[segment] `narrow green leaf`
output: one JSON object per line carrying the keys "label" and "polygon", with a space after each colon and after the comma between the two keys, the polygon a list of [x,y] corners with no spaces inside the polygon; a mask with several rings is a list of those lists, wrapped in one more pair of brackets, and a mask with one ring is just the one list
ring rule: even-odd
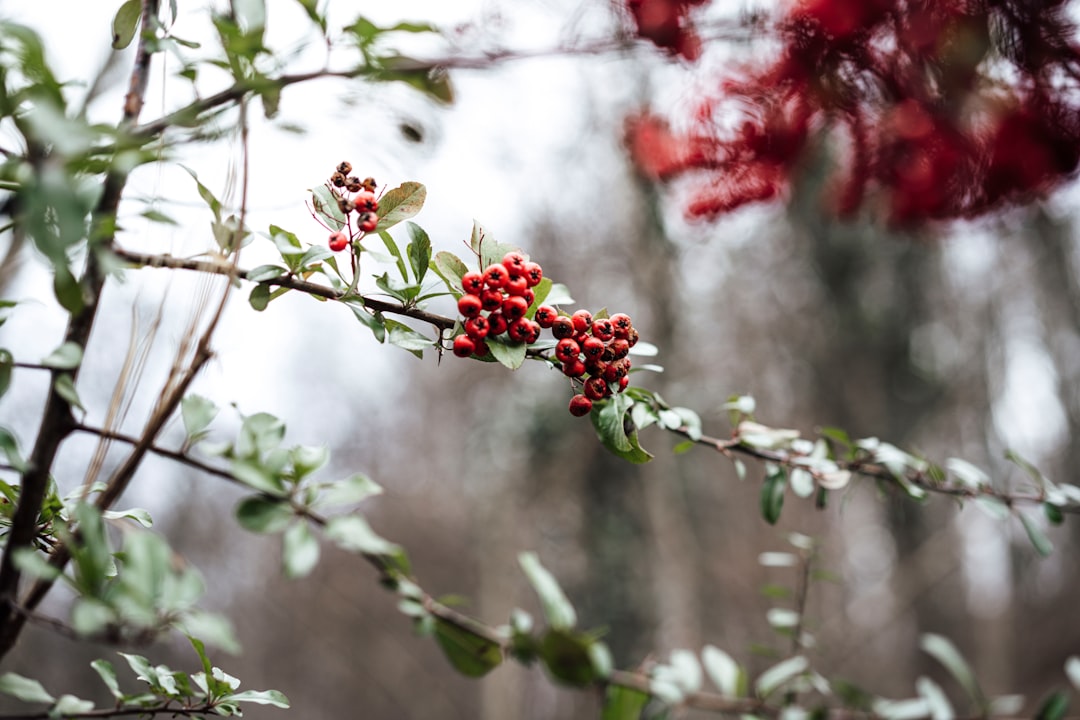
{"label": "narrow green leaf", "polygon": [[519,564],[539,598],[549,625],[556,630],[571,630],[577,622],[576,612],[555,578],[540,562],[536,554],[531,552],[525,552],[518,556]]}
{"label": "narrow green leaf", "polygon": [[302,520],[288,527],[283,536],[283,563],[286,576],[293,579],[307,576],[318,563],[320,552],[318,541],[312,532],[306,521]]}
{"label": "narrow green leaf", "polygon": [[762,516],[770,524],[776,524],[781,514],[787,482],[786,473],[782,467],[777,466],[769,472],[762,485],[760,501]]}
{"label": "narrow green leaf", "polygon": [[95,670],[112,695],[119,701],[123,696],[120,690],[113,665],[104,659],[96,659],[90,663],[91,667]]}
{"label": "narrow green leaf", "polygon": [[269,264],[258,266],[248,271],[246,275],[246,279],[252,282],[262,282],[268,280],[277,278],[287,274],[288,270],[280,266]]}
{"label": "narrow green leaf", "polygon": [[90,712],[94,709],[94,705],[93,701],[81,699],[76,696],[69,694],[63,694],[50,709],[50,717],[55,717],[59,718],[67,716],[77,715]]}
{"label": "narrow green leaf", "polygon": [[229,695],[222,700],[228,702],[248,702],[263,705],[271,705],[279,708],[286,709],[290,707],[289,701],[285,695],[279,691],[275,690],[269,690],[257,691],[251,690]]}
{"label": "narrow green leaf", "polygon": [[1067,692],[1063,691],[1056,691],[1046,698],[1035,716],[1035,720],[1062,720],[1066,715],[1069,705],[1069,696]]}
{"label": "narrow green leaf", "polygon": [[362,473],[357,473],[349,477],[328,485],[318,499],[316,504],[320,506],[336,506],[357,504],[371,497],[382,494],[383,488]]}
{"label": "narrow green leaf", "polygon": [[1032,544],[1036,550],[1041,556],[1046,557],[1053,553],[1053,544],[1038,526],[1033,519],[1023,512],[1016,512]]}
{"label": "narrow green leaf", "polygon": [[384,343],[386,336],[386,327],[382,315],[377,312],[373,313],[368,311],[360,303],[347,302],[346,304],[360,322],[371,329],[376,339],[380,343]]}
{"label": "narrow green leaf", "polygon": [[358,515],[348,515],[332,518],[326,525],[325,533],[327,538],[346,551],[385,556],[393,555],[400,550],[399,546],[383,538],[375,533],[365,519]]}
{"label": "narrow green leaf", "polygon": [[10,351],[4,349],[0,349],[0,397],[1,399],[10,387],[12,374],[14,366],[14,358]]}
{"label": "narrow green leaf", "polygon": [[388,330],[388,342],[411,352],[420,359],[424,350],[432,348],[435,342],[404,324],[390,319],[384,319],[384,323]]}
{"label": "narrow green leaf", "polygon": [[944,666],[957,682],[967,693],[973,702],[980,708],[985,707],[985,698],[978,684],[972,669],[953,644],[945,637],[937,634],[927,633],[920,638],[920,648]]}
{"label": "narrow green leaf", "polygon": [[112,47],[118,50],[126,48],[132,41],[139,23],[141,14],[141,2],[137,0],[126,0],[119,8],[112,22]]}
{"label": "narrow green leaf", "polygon": [[743,693],[740,679],[744,674],[740,667],[731,656],[722,650],[712,645],[706,645],[702,651],[702,663],[705,673],[722,694],[728,697],[738,697]]}
{"label": "narrow green leaf", "polygon": [[804,656],[796,656],[782,661],[763,672],[755,684],[755,689],[758,696],[762,698],[766,698],[785,684],[806,671],[809,667],[809,661]]}
{"label": "narrow green leaf", "polygon": [[54,389],[58,395],[73,407],[85,411],[85,409],[81,403],[71,375],[65,373],[58,376],[54,383]]}
{"label": "narrow green leaf", "polygon": [[153,526],[153,522],[152,517],[147,510],[140,508],[128,508],[130,509],[114,511],[110,510],[103,511],[102,516],[106,519],[112,520],[129,519],[134,521],[145,528],[149,528]]}
{"label": "narrow green leaf", "polygon": [[7,672],[0,676],[0,692],[17,698],[25,702],[36,703],[53,703],[55,699],[43,687],[39,681],[11,672]]}
{"label": "narrow green leaf", "polygon": [[407,248],[410,265],[417,283],[421,283],[426,275],[431,259],[431,243],[427,233],[418,225],[410,221],[405,224],[411,241]]}
{"label": "narrow green leaf", "polygon": [[524,343],[505,340],[501,337],[497,337],[486,340],[486,343],[493,357],[502,365],[512,370],[516,370],[523,365],[527,354],[527,349]]}
{"label": "narrow green leaf", "polygon": [[450,623],[440,618],[436,618],[435,627],[435,639],[455,669],[462,674],[469,677],[482,677],[500,664],[503,658],[501,649],[499,645],[466,629]]}

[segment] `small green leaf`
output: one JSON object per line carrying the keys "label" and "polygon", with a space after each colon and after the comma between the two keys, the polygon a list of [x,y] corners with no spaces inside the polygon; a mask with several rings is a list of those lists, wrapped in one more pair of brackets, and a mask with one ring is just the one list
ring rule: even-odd
{"label": "small green leaf", "polygon": [[65,342],[41,361],[42,365],[48,367],[57,369],[70,370],[78,367],[82,360],[83,352],[80,346],[72,342]]}
{"label": "small green leaf", "polygon": [[32,548],[21,548],[15,551],[14,560],[15,566],[28,575],[52,581],[60,576],[61,570],[47,561],[38,551]]}
{"label": "small green leaf", "polygon": [[109,510],[103,511],[102,516],[106,519],[112,520],[127,519],[133,520],[144,528],[149,528],[153,526],[153,521],[151,515],[147,510],[140,508],[130,508],[130,509],[115,511]]}
{"label": "small green leaf", "polygon": [[549,625],[556,630],[571,630],[577,622],[576,612],[555,578],[540,562],[536,554],[531,552],[520,553],[518,558],[519,564],[526,575],[539,598]]}
{"label": "small green leaf", "polygon": [[763,672],[758,678],[755,684],[755,689],[758,696],[762,698],[766,698],[785,684],[806,671],[809,667],[809,661],[804,656],[796,656],[782,661]]}
{"label": "small green leaf", "polygon": [[285,695],[279,691],[275,690],[256,691],[252,690],[229,695],[222,699],[225,702],[248,702],[263,705],[271,705],[279,708],[286,709],[290,707],[289,701]]}
{"label": "small green leaf", "polygon": [[249,296],[249,303],[254,310],[261,312],[266,308],[271,299],[271,289],[269,285],[263,284],[256,284],[253,288]]}
{"label": "small green leaf", "polygon": [[288,269],[276,265],[268,264],[255,267],[246,273],[246,279],[256,283],[278,278],[288,273]]}
{"label": "small green leaf", "polygon": [[107,661],[103,659],[96,659],[90,663],[91,667],[95,670],[112,695],[119,701],[123,696],[119,688],[114,667]]}
{"label": "small green leaf", "polygon": [[501,337],[490,338],[485,341],[489,349],[492,356],[502,365],[512,370],[516,370],[524,364],[527,349],[525,343],[505,340]]}
{"label": "small green leaf", "polygon": [[1056,691],[1046,698],[1035,716],[1035,720],[1062,720],[1065,716],[1069,706],[1069,696],[1067,692],[1063,691]]}
{"label": "small green leaf", "polygon": [[462,293],[461,280],[462,276],[469,270],[466,264],[454,254],[446,251],[439,251],[434,257],[433,270],[446,284],[449,289],[456,294]]}
{"label": "small green leaf", "polygon": [[323,184],[312,190],[312,205],[315,211],[328,226],[334,231],[341,230],[347,223],[347,218],[338,205],[338,198],[332,190]]}
{"label": "small green leaf", "polygon": [[85,409],[81,403],[71,375],[66,373],[58,376],[54,383],[54,389],[58,395],[73,407],[85,411]]}
{"label": "small green leaf", "polygon": [[303,577],[309,574],[318,563],[320,552],[318,541],[310,529],[306,521],[302,520],[288,527],[283,536],[283,557],[284,569],[286,576],[293,579]]}
{"label": "small green leaf", "polygon": [[423,184],[416,182],[406,182],[388,191],[379,200],[379,221],[377,231],[384,231],[397,224],[414,216],[421,210],[426,199],[426,189]]}
{"label": "small green leaf", "polygon": [[233,462],[230,469],[231,473],[236,480],[254,489],[272,496],[284,496],[284,487],[280,478],[272,473],[267,468],[252,460],[242,459]]}
{"label": "small green leaf", "polygon": [[126,48],[132,41],[139,23],[141,14],[141,2],[137,0],[126,0],[117,11],[112,23],[112,47],[118,50]]}
{"label": "small green leaf", "polygon": [[390,319],[385,319],[384,323],[388,330],[388,342],[411,352],[417,357],[421,359],[423,350],[433,347],[435,342],[404,324]]}
{"label": "small green leaf", "polygon": [[4,349],[0,349],[0,398],[6,393],[10,386],[12,374],[14,366],[14,359],[10,351]]}
{"label": "small green leaf", "polygon": [[422,282],[430,264],[431,256],[431,243],[427,233],[418,225],[412,222],[406,222],[406,228],[411,241],[407,248],[407,253],[416,283]]}
{"label": "small green leaf", "polygon": [[964,689],[975,704],[980,707],[985,707],[985,698],[971,668],[953,644],[945,637],[937,634],[927,633],[920,638],[920,648],[944,666],[957,682]]}
{"label": "small green leaf", "polygon": [[351,505],[359,503],[370,497],[380,495],[383,491],[382,487],[361,472],[339,481],[328,485],[318,499],[317,504],[321,506],[330,506]]}
{"label": "small green leaf", "polygon": [[333,518],[327,522],[325,533],[327,538],[346,551],[363,553],[372,555],[387,556],[393,555],[399,551],[400,547],[376,534],[364,518],[358,515],[347,515]]}
{"label": "small green leaf", "polygon": [[361,303],[346,302],[346,304],[360,322],[371,329],[376,339],[380,343],[384,343],[386,336],[386,328],[384,320],[381,314],[377,312],[372,313],[365,309]]}
{"label": "small green leaf", "polygon": [[0,676],[0,692],[17,698],[25,702],[36,703],[53,703],[55,699],[43,687],[39,681],[11,672],[7,672]]}
{"label": "small green leaf", "polygon": [[183,398],[181,402],[181,416],[187,438],[189,441],[199,436],[206,429],[216,416],[219,410],[214,402],[203,396],[192,394]]}
{"label": "small green leaf", "polygon": [[50,717],[61,717],[81,714],[91,712],[94,708],[94,703],[88,700],[84,700],[70,694],[63,694],[56,702],[50,710]]}
{"label": "small green leaf", "polygon": [[625,415],[633,401],[625,395],[619,394],[608,400],[594,403],[590,418],[595,429],[602,443],[613,451],[629,452],[634,448],[627,436],[625,425]]}
{"label": "small green leaf", "polygon": [[555,679],[575,687],[583,687],[593,683],[602,677],[595,665],[590,648],[596,641],[586,635],[571,632],[566,629],[557,629],[553,627],[545,633],[540,643],[539,654],[547,670]]}
{"label": "small green leaf", "polygon": [[601,720],[638,720],[642,717],[642,713],[650,698],[649,694],[639,690],[612,684],[608,686],[605,692],[605,698]]}
{"label": "small green leaf", "polygon": [[702,667],[709,678],[722,694],[728,697],[737,697],[743,694],[745,686],[745,673],[730,655],[716,647],[711,645],[706,645],[702,651]]}
{"label": "small green leaf", "polygon": [[762,486],[760,501],[762,516],[770,524],[776,524],[780,516],[783,505],[785,490],[787,486],[786,474],[783,468],[778,465],[771,469]]}
{"label": "small green leaf", "polygon": [[561,305],[572,305],[576,302],[572,297],[567,286],[561,283],[553,283],[545,300],[546,304],[554,306]]}
{"label": "small green leaf", "polygon": [[1053,544],[1038,526],[1033,519],[1023,512],[1016,512],[1031,542],[1035,549],[1041,556],[1046,557],[1053,553]]}
{"label": "small green leaf", "polygon": [[503,658],[501,649],[499,645],[466,629],[437,617],[434,630],[436,640],[455,669],[466,677],[482,677],[500,664]]}
{"label": "small green leaf", "polygon": [[296,516],[290,505],[286,500],[273,498],[263,495],[255,495],[244,498],[238,503],[235,513],[238,522],[244,529],[257,533],[276,533],[286,529]]}

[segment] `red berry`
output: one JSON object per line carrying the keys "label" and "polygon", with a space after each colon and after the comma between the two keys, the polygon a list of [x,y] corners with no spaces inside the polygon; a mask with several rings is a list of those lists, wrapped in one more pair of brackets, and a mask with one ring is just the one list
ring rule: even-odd
{"label": "red berry", "polygon": [[508,272],[504,266],[500,264],[492,264],[486,268],[483,274],[483,278],[485,283],[489,288],[498,289],[504,286],[509,276]]}
{"label": "red berry", "polygon": [[618,383],[619,391],[620,393],[626,390],[628,386],[630,381],[628,376],[625,375],[619,379]]}
{"label": "red berry", "polygon": [[530,288],[526,288],[522,294],[522,297],[524,297],[530,307],[534,304],[535,300],[535,292]]}
{"label": "red berry", "polygon": [[581,344],[581,348],[587,359],[598,359],[603,352],[605,347],[603,341],[596,337],[591,336],[586,338]]}
{"label": "red berry", "polygon": [[453,347],[453,354],[459,357],[468,357],[473,354],[476,348],[476,344],[471,338],[466,335],[459,335],[454,338]]}
{"label": "red berry", "polygon": [[522,318],[526,313],[528,309],[528,303],[523,297],[517,296],[512,296],[505,299],[502,305],[502,312],[506,317],[509,322]]}
{"label": "red berry", "polygon": [[568,362],[572,360],[577,360],[580,350],[578,343],[572,339],[567,338],[559,341],[555,348],[555,355],[557,359],[564,362]]}
{"label": "red berry", "polygon": [[461,279],[462,287],[465,293],[475,295],[481,295],[485,287],[482,274],[476,271],[471,271],[464,274]]}
{"label": "red berry", "polygon": [[366,191],[362,191],[352,198],[357,209],[364,212],[377,212],[379,204],[373,192]]}
{"label": "red berry", "polygon": [[529,327],[529,334],[526,340],[526,344],[533,344],[540,338],[541,330],[539,324],[534,321],[528,321]]}
{"label": "red berry", "polygon": [[516,342],[526,342],[531,334],[530,321],[522,317],[517,319],[510,324],[507,330],[507,336],[512,340]]}
{"label": "red berry", "polygon": [[599,400],[605,397],[610,391],[606,381],[601,377],[592,377],[584,382],[583,391],[586,397],[592,400]]}
{"label": "red berry", "polygon": [[582,377],[586,371],[585,364],[579,359],[575,358],[573,359],[563,361],[562,366],[562,373],[568,377],[573,378]]}
{"label": "red berry", "polygon": [[480,315],[482,308],[481,299],[475,295],[463,295],[458,301],[457,306],[461,315],[467,318],[474,318]]}
{"label": "red berry", "polygon": [[489,352],[489,348],[483,340],[478,340],[480,341],[475,341],[475,347],[474,354],[478,357],[482,357],[486,356]]}
{"label": "red berry", "polygon": [[586,358],[585,361],[587,373],[591,376],[596,377],[603,377],[609,366],[608,363],[598,360]]}
{"label": "red berry", "polygon": [[592,408],[592,401],[587,397],[578,393],[572,397],[569,404],[569,410],[572,415],[576,417],[581,417],[588,414]]}
{"label": "red berry", "polygon": [[488,334],[490,330],[490,325],[488,319],[482,316],[479,316],[468,319],[464,324],[464,329],[466,334],[475,341],[479,341],[485,338]]}
{"label": "red berry", "polygon": [[362,231],[367,232],[371,232],[375,230],[378,224],[379,217],[373,212],[364,212],[359,217],[359,226]]}
{"label": "red berry", "polygon": [[525,276],[520,274],[516,274],[511,270],[503,288],[507,294],[515,296],[524,296],[528,288],[527,282]]}
{"label": "red berry", "polygon": [[594,320],[591,327],[593,336],[605,342],[614,338],[614,326],[610,319],[602,318]]}
{"label": "red berry", "polygon": [[506,254],[502,260],[502,264],[512,273],[522,275],[527,261],[523,254],[516,252],[511,252]]}
{"label": "red berry", "polygon": [[610,320],[613,326],[615,337],[626,339],[632,326],[631,318],[627,315],[623,313],[618,313],[611,316]]}
{"label": "red berry", "polygon": [[488,337],[494,337],[506,332],[508,328],[508,323],[505,317],[499,312],[494,312],[488,315],[487,319],[489,323],[489,330]]}
{"label": "red berry", "polygon": [[562,316],[558,316],[553,322],[551,329],[554,337],[558,339],[569,338],[575,334],[573,323],[570,317]]}
{"label": "red berry", "polygon": [[628,345],[630,348],[634,347],[637,343],[639,339],[639,333],[635,328],[631,327],[628,332],[627,338]]}
{"label": "red berry", "polygon": [[551,328],[558,316],[555,310],[549,306],[541,306],[535,311],[534,320],[539,324],[541,328]]}
{"label": "red berry", "polygon": [[524,273],[529,287],[534,287],[539,284],[543,277],[543,272],[541,267],[538,263],[532,262],[527,262],[524,267]]}
{"label": "red berry", "polygon": [[328,244],[330,249],[335,252],[343,250],[348,246],[348,237],[342,232],[338,231],[330,234]]}
{"label": "red berry", "polygon": [[610,342],[609,348],[613,355],[614,359],[620,359],[626,357],[629,352],[630,346],[628,340],[621,338],[616,338]]}
{"label": "red berry", "polygon": [[581,333],[589,329],[592,323],[592,314],[588,311],[583,309],[575,312],[572,316],[573,325],[576,332]]}
{"label": "red berry", "polygon": [[502,305],[504,298],[502,291],[498,290],[485,288],[480,294],[481,303],[484,310],[493,311],[498,310]]}
{"label": "red berry", "polygon": [[615,362],[607,365],[602,375],[606,382],[616,382],[626,375],[626,370],[621,363]]}

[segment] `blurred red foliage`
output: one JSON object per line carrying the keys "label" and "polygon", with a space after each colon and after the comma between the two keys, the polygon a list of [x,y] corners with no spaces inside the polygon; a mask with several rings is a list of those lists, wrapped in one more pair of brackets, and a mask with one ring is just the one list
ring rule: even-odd
{"label": "blurred red foliage", "polygon": [[[870,199],[896,224],[907,225],[931,220],[970,217],[1038,197],[1074,174],[1080,161],[1080,50],[1063,0],[794,0],[776,25],[782,49],[770,62],[719,80],[717,96],[703,99],[686,120],[689,130],[676,132],[662,117],[647,113],[628,121],[628,143],[636,163],[648,176],[663,180],[694,173],[699,182],[686,210],[691,217],[711,217],[753,202],[773,199],[786,191],[808,142],[820,132],[842,142],[841,166],[830,179],[827,203],[836,214],[851,214]],[[696,3],[673,0],[626,0],[642,36],[684,56],[682,34],[692,31],[686,12]],[[645,6],[657,14],[646,24]]]}

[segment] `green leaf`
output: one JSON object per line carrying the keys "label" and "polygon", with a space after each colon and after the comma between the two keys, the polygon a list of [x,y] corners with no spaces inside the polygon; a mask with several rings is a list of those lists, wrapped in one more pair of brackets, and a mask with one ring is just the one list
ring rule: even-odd
{"label": "green leaf", "polygon": [[376,534],[364,518],[358,515],[347,515],[333,518],[327,522],[325,533],[327,538],[346,551],[363,553],[373,555],[386,556],[393,555],[399,551],[400,547]]}
{"label": "green leaf", "polygon": [[54,293],[61,306],[70,313],[75,314],[81,312],[84,306],[82,287],[66,266],[60,265],[54,265]]}
{"label": "green leaf", "polygon": [[12,374],[14,366],[14,358],[10,351],[4,349],[0,349],[0,399],[6,393],[10,386]]}
{"label": "green leaf", "polygon": [[549,292],[545,300],[546,304],[554,306],[559,305],[572,305],[576,303],[572,297],[567,286],[561,283],[553,283]]}
{"label": "green leaf", "polygon": [[76,368],[80,365],[83,354],[82,348],[74,342],[65,342],[41,361],[41,365],[52,368],[68,370]]}
{"label": "green leaf", "polygon": [[1065,716],[1069,706],[1069,696],[1067,692],[1063,691],[1056,691],[1046,698],[1035,716],[1035,720],[1062,720]]}
{"label": "green leaf", "polygon": [[809,661],[804,656],[796,656],[782,661],[763,672],[755,683],[755,689],[758,696],[762,698],[766,698],[785,684],[806,671],[809,667]]}
{"label": "green leaf", "polygon": [[427,233],[418,225],[410,221],[405,224],[411,241],[407,248],[407,253],[416,283],[422,282],[430,264],[431,256],[431,243]]}
{"label": "green leaf", "polygon": [[336,195],[329,187],[322,185],[312,189],[312,204],[315,211],[328,226],[334,231],[340,230],[348,224],[346,216],[339,208]]}
{"label": "green leaf", "polygon": [[20,474],[25,472],[27,468],[26,463],[19,450],[18,443],[13,434],[5,428],[0,427],[0,452],[2,452],[11,466]]}
{"label": "green leaf", "polygon": [[480,677],[485,675],[501,663],[503,658],[501,649],[499,645],[466,629],[436,617],[435,628],[435,639],[454,668],[463,675],[470,677]]}
{"label": "green leaf", "polygon": [[183,398],[181,402],[181,416],[187,438],[189,442],[201,435],[217,415],[219,409],[213,401],[203,396],[192,394]]}
{"label": "green leaf", "polygon": [[1027,534],[1029,539],[1036,550],[1041,556],[1046,557],[1053,553],[1053,544],[1038,526],[1033,519],[1023,512],[1016,512]]}
{"label": "green leaf", "polygon": [[95,670],[112,695],[119,701],[123,696],[120,690],[113,665],[104,659],[96,659],[90,663],[91,667]]}
{"label": "green leaf", "polygon": [[71,375],[66,373],[58,376],[54,383],[54,389],[58,395],[73,407],[85,411],[85,409],[81,403]]}
{"label": "green leaf", "polygon": [[131,42],[134,37],[141,15],[141,2],[137,0],[126,0],[117,11],[112,23],[112,47],[118,50],[126,48]]}
{"label": "green leaf", "polygon": [[582,687],[592,684],[602,677],[594,663],[590,648],[596,642],[589,636],[571,632],[567,629],[558,629],[553,627],[544,634],[539,646],[539,654],[547,670],[555,679],[575,687]]}
{"label": "green leaf", "polygon": [[7,672],[0,676],[0,692],[17,698],[25,702],[36,703],[53,703],[55,699],[43,687],[39,681],[11,672]]}
{"label": "green leaf", "polygon": [[357,504],[371,497],[382,494],[384,489],[361,472],[339,481],[328,485],[318,499],[316,504],[320,506],[337,506]]}
{"label": "green leaf", "polygon": [[466,264],[454,254],[446,251],[439,251],[434,257],[433,270],[446,284],[448,288],[458,297],[462,293],[461,278],[468,270]]}
{"label": "green leaf", "polygon": [[379,201],[379,221],[377,231],[384,231],[397,224],[414,216],[421,210],[426,199],[426,189],[423,184],[416,182],[406,182],[398,187],[387,191]]}
{"label": "green leaf", "polygon": [[632,403],[631,399],[623,394],[619,394],[610,399],[594,403],[590,416],[593,425],[602,443],[613,451],[620,452],[628,452],[634,449],[626,433],[624,418]]}
{"label": "green leaf", "polygon": [[266,308],[271,298],[271,289],[269,285],[263,284],[256,284],[253,288],[249,296],[249,303],[254,310],[261,312]]}
{"label": "green leaf", "polygon": [[61,570],[47,561],[38,551],[32,548],[20,548],[15,551],[14,560],[15,566],[28,575],[52,581],[60,576]]}
{"label": "green leaf", "polygon": [[346,302],[346,304],[360,322],[371,329],[376,339],[380,343],[384,343],[386,336],[386,328],[385,323],[381,314],[377,312],[373,313],[366,310],[361,303]]}
{"label": "green leaf", "polygon": [[649,694],[636,689],[615,685],[608,685],[605,694],[605,698],[601,720],[638,720],[642,717],[642,713],[650,698]]}
{"label": "green leaf", "polygon": [[256,283],[277,278],[287,274],[288,270],[280,266],[269,264],[254,267],[246,273],[246,279]]}
{"label": "green leaf", "polygon": [[283,536],[283,560],[285,575],[292,579],[303,577],[308,575],[318,563],[320,552],[318,541],[306,521],[302,520],[288,527]]}
{"label": "green leaf", "polygon": [[235,511],[236,518],[241,527],[254,533],[276,533],[286,529],[296,516],[292,508],[286,500],[273,498],[263,495],[254,495],[242,499],[238,504]]}
{"label": "green leaf", "polygon": [[390,319],[384,319],[384,323],[388,330],[388,342],[411,352],[421,359],[423,350],[433,347],[435,342],[404,324]]}
{"label": "green leaf", "polygon": [[937,634],[927,633],[920,638],[920,648],[943,665],[946,669],[966,692],[974,703],[981,708],[985,706],[985,698],[971,668],[953,644],[945,637]]}
{"label": "green leaf", "polygon": [[776,524],[780,516],[784,499],[784,494],[787,484],[786,474],[783,468],[775,465],[769,472],[762,486],[760,501],[762,516],[770,524]]}
{"label": "green leaf", "polygon": [[556,630],[571,630],[577,622],[576,612],[555,578],[540,562],[536,554],[531,552],[525,552],[518,556],[519,563],[539,598],[546,618],[550,627]]}
{"label": "green leaf", "polygon": [[189,636],[193,643],[197,642],[196,638],[200,638],[204,641],[231,654],[238,654],[241,648],[236,638],[234,630],[229,620],[220,614],[194,610],[184,614],[180,621],[173,624],[177,629]]}
{"label": "green leaf", "polygon": [[926,677],[920,677],[916,682],[916,688],[918,692],[926,701],[929,707],[931,720],[954,720],[955,712],[945,693],[938,684]]}
{"label": "green leaf", "polygon": [[229,695],[222,699],[225,702],[248,702],[263,705],[271,705],[279,708],[286,709],[290,707],[289,701],[285,695],[279,691],[275,690],[256,691],[252,690]]}
{"label": "green leaf", "polygon": [[728,697],[738,697],[744,694],[746,682],[745,673],[731,656],[722,650],[712,645],[706,645],[701,652],[703,669],[709,678],[722,694]]}
{"label": "green leaf", "polygon": [[62,717],[72,715],[76,715],[89,712],[94,709],[94,705],[93,701],[81,699],[76,696],[69,694],[64,694],[58,699],[49,712],[51,717]]}
{"label": "green leaf", "polygon": [[243,459],[234,461],[231,466],[230,471],[236,480],[256,490],[279,497],[284,495],[284,487],[280,478],[258,463],[251,460]]}
{"label": "green leaf", "polygon": [[208,207],[212,212],[216,220],[220,221],[221,216],[222,204],[206,186],[198,180],[197,174],[189,168],[182,166],[196,182],[198,193]]}
{"label": "green leaf", "polygon": [[129,519],[134,521],[143,527],[148,528],[152,527],[153,523],[152,517],[147,510],[140,508],[130,508],[130,509],[114,511],[110,510],[103,511],[102,516],[106,519],[112,520]]}
{"label": "green leaf", "polygon": [[501,337],[495,337],[485,341],[493,357],[501,364],[511,370],[515,370],[522,366],[526,358],[527,350],[525,343],[509,341]]}

